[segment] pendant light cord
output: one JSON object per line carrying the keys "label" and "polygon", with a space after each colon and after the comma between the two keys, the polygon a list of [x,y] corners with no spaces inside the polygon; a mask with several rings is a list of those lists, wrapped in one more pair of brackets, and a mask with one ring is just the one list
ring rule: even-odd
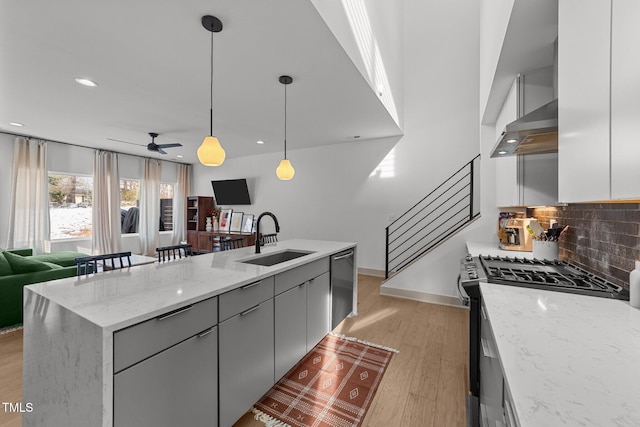
{"label": "pendant light cord", "polygon": [[284,158],[286,161],[287,157],[286,153],[287,143],[287,84],[284,84],[285,92],[284,113]]}
{"label": "pendant light cord", "polygon": [[213,37],[213,31],[211,31],[211,44],[210,67],[210,136],[213,136],[213,42],[214,44]]}

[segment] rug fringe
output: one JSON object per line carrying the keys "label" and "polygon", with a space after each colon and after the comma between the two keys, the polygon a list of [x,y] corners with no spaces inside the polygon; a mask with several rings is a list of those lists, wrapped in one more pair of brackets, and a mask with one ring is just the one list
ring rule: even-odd
{"label": "rug fringe", "polygon": [[254,415],[255,420],[262,422],[266,427],[291,427],[290,425],[279,420],[265,413],[254,407],[252,407],[251,410]]}
{"label": "rug fringe", "polygon": [[352,337],[341,334],[330,332],[329,336],[330,335],[350,341],[358,342],[358,343],[385,350],[390,351],[395,353],[399,353],[399,350],[393,348],[378,344],[359,339],[355,337]]}

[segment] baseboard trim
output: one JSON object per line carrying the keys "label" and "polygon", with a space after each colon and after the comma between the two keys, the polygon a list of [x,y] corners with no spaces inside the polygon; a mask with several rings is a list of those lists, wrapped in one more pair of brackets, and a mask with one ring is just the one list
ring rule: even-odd
{"label": "baseboard trim", "polygon": [[459,298],[443,295],[411,290],[392,288],[386,287],[383,285],[380,289],[380,295],[400,298],[423,302],[431,303],[455,307],[467,309],[467,307],[462,306]]}
{"label": "baseboard trim", "polygon": [[380,270],[367,268],[362,268],[360,267],[357,269],[359,274],[371,276],[378,277],[385,277],[385,273],[384,270]]}

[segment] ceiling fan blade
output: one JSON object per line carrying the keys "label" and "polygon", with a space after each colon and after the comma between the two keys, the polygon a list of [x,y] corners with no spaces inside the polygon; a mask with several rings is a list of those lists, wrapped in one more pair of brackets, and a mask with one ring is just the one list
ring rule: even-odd
{"label": "ceiling fan blade", "polygon": [[170,144],[158,144],[158,147],[161,148],[168,148],[179,147],[183,145],[179,143],[172,143]]}
{"label": "ceiling fan blade", "polygon": [[157,150],[154,150],[162,154],[166,154],[168,153],[161,148],[159,147],[158,146]]}

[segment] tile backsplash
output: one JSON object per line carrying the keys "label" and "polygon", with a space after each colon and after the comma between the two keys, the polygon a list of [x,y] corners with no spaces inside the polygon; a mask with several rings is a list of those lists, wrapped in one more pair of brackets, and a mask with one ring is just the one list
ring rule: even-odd
{"label": "tile backsplash", "polygon": [[532,208],[527,210],[527,216],[537,218],[544,228],[548,228],[551,219],[556,219],[560,226],[568,225],[569,229],[559,242],[559,258],[581,267],[628,289],[629,272],[634,268],[634,262],[640,255],[640,203],[596,203],[592,204],[572,204],[567,206],[555,207]]}

